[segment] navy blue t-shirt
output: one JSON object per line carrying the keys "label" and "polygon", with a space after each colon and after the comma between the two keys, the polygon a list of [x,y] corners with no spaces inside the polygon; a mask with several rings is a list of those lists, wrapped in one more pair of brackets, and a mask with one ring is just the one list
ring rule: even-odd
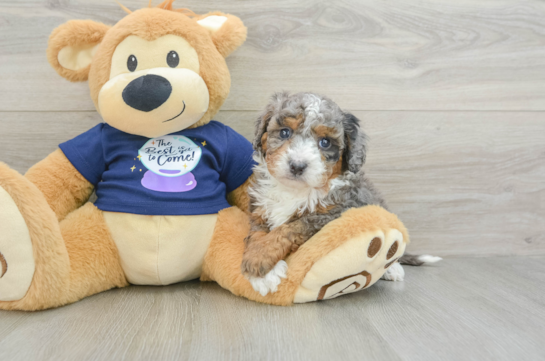
{"label": "navy blue t-shirt", "polygon": [[225,195],[240,186],[251,176],[254,163],[252,157],[253,151],[251,143],[231,128],[213,120],[206,125],[151,139],[144,137],[125,133],[103,123],[67,142],[60,144],[60,148],[76,169],[91,183],[95,186],[97,197],[95,204],[100,210],[148,215],[195,215],[216,213],[229,206]]}

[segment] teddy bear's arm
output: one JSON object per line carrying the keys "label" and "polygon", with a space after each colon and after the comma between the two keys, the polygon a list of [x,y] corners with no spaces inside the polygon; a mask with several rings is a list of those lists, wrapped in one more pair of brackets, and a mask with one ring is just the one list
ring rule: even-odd
{"label": "teddy bear's arm", "polygon": [[251,175],[243,184],[233,191],[228,194],[227,199],[230,205],[237,207],[249,215],[249,198],[248,189],[254,176],[255,175]]}
{"label": "teddy bear's arm", "polygon": [[59,221],[65,218],[67,214],[73,211],[82,205],[88,200],[92,193],[94,188],[92,184],[83,177],[70,162],[61,150],[57,149],[43,160],[31,167],[25,175],[44,195],[46,200],[55,213]]}

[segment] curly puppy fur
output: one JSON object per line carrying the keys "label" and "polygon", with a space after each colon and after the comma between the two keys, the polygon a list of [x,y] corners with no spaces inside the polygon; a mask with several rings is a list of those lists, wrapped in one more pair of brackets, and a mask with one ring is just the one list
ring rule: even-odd
{"label": "curly puppy fur", "polygon": [[299,93],[291,95],[284,92],[274,94],[271,101],[257,121],[254,146],[257,165],[254,170],[254,179],[249,189],[250,198],[251,230],[245,242],[245,250],[241,269],[246,278],[263,277],[280,261],[309,239],[331,221],[338,218],[346,210],[372,204],[387,208],[383,198],[366,177],[362,168],[365,162],[367,137],[360,127],[360,122],[354,115],[344,112],[328,97],[310,93]]}

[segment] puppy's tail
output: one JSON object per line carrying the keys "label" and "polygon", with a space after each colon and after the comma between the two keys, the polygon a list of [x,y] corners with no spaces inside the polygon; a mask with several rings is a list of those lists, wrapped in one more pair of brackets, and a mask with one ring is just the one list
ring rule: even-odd
{"label": "puppy's tail", "polygon": [[417,255],[405,254],[399,259],[399,263],[403,265],[420,266],[425,264],[429,264],[438,262],[439,261],[443,258],[430,255]]}

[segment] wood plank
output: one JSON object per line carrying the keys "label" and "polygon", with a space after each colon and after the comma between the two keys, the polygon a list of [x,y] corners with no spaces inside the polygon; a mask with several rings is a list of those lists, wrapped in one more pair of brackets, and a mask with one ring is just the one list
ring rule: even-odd
{"label": "wood plank", "polygon": [[449,259],[433,267],[406,267],[407,277],[404,283],[380,281],[368,290],[329,301],[284,308],[244,302],[214,284],[204,285],[200,306],[201,310],[191,351],[192,359],[265,360],[337,359],[342,360],[459,360],[463,359],[526,360],[543,359],[542,348],[543,335],[541,331],[545,315],[543,306],[544,294],[540,278],[531,275],[544,275],[543,258],[507,258]]}
{"label": "wood plank", "polygon": [[463,359],[498,360],[542,360],[545,289],[541,286],[545,271],[545,257],[493,257],[489,258],[450,258],[432,267],[406,267],[406,282],[380,281],[367,290],[328,301],[284,307],[262,305],[233,295],[213,283],[192,282],[163,287],[133,287],[105,292],[71,305],[52,310],[32,313],[0,311],[0,356],[6,360],[199,360],[299,360],[304,359],[327,360],[459,360]]}
{"label": "wood plank", "polygon": [[[538,112],[366,112],[356,111],[371,139],[368,155],[367,173],[385,195],[392,211],[398,214],[410,231],[412,242],[408,251],[447,255],[476,255],[545,254],[545,114]],[[54,150],[59,143],[69,139],[90,128],[101,120],[96,113],[49,112],[43,113],[28,112],[0,113],[0,159],[22,172]],[[257,112],[239,112],[221,111],[216,118],[231,126],[249,139],[253,138],[253,124]]]}
{"label": "wood plank", "polygon": [[0,161],[6,163],[23,174],[31,166],[44,158],[58,148],[58,144],[73,138],[91,128],[103,120],[96,112],[0,112]]}
{"label": "wood plank", "polygon": [[545,123],[543,113],[482,112],[355,112],[363,120],[371,137],[368,167],[368,173],[385,195],[392,210],[400,216],[410,231],[413,244],[408,249],[420,252],[460,255],[472,255],[545,254]]}
{"label": "wood plank", "polygon": [[[263,108],[271,92],[281,90],[321,92],[335,98],[346,109],[366,110],[545,110],[545,2],[536,0],[493,0],[475,2],[471,0],[424,0],[416,2],[396,2],[347,0],[328,2],[316,0],[263,2],[255,0],[225,2],[189,0],[178,5],[191,8],[200,13],[218,9],[239,15],[250,29],[247,43],[227,60],[232,73],[232,92],[223,110],[254,110]],[[93,110],[86,83],[72,84],[58,77],[46,62],[45,51],[49,34],[57,26],[68,20],[89,18],[111,24],[119,20],[124,14],[114,2],[99,0],[60,1],[21,0],[0,2],[0,110]],[[146,0],[124,0],[124,4],[134,10],[147,4]]]}
{"label": "wood plank", "polygon": [[543,258],[518,257],[498,258],[449,259],[435,267],[405,268],[407,272],[406,282],[400,283],[380,282],[369,290],[379,295],[369,295],[365,304],[359,299],[368,295],[354,294],[353,299],[344,299],[336,306],[354,314],[366,313],[372,324],[404,360],[543,360],[543,338],[542,327],[545,316],[543,305],[544,297],[540,277],[544,275]]}
{"label": "wood plank", "polygon": [[188,359],[201,293],[201,283],[194,281],[171,286],[161,287],[143,287],[133,286],[126,289],[109,291],[83,300],[77,303],[57,309],[33,313],[1,311],[0,326],[7,323],[4,318],[20,315],[26,316],[18,324],[10,326],[11,330],[7,335],[0,331],[0,355],[6,360],[151,360]]}
{"label": "wood plank", "polygon": [[311,303],[288,307],[269,306],[252,302],[245,302],[213,283],[204,284],[200,307],[200,315],[191,347],[191,360],[284,360],[288,361],[307,360],[357,360],[361,361],[382,360],[403,360],[382,337],[364,313],[353,314],[350,310],[338,306],[335,302]]}

